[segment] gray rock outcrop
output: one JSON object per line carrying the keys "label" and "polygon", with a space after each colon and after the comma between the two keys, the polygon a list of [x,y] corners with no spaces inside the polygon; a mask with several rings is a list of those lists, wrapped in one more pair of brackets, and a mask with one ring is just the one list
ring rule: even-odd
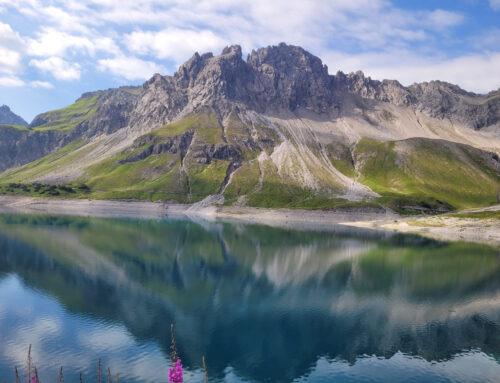
{"label": "gray rock outcrop", "polygon": [[23,126],[27,126],[28,124],[23,118],[12,112],[10,108],[6,105],[2,105],[1,107],[0,105],[0,124],[6,124]]}

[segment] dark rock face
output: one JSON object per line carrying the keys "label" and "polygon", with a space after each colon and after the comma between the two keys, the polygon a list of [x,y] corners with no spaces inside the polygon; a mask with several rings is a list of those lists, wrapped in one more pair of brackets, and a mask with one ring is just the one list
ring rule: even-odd
{"label": "dark rock face", "polygon": [[69,135],[54,131],[38,132],[22,131],[12,128],[2,127],[0,130],[0,171],[13,167],[19,166],[37,159],[44,156],[57,149],[71,142],[74,138]]}
{"label": "dark rock face", "polygon": [[337,92],[344,93],[346,92],[356,94],[364,98],[377,100],[394,104],[400,106],[409,106],[416,103],[417,100],[411,92],[397,81],[395,80],[385,80],[381,81],[373,80],[369,77],[365,77],[363,72],[359,71],[355,73],[345,74],[342,72],[338,72],[333,78],[333,86]]}
{"label": "dark rock face", "polygon": [[0,107],[0,124],[9,124],[14,125],[27,126],[28,124],[24,119],[12,112],[8,106],[7,105],[3,105],[1,106]]}
{"label": "dark rock face", "polygon": [[213,159],[217,159],[224,160],[228,161],[232,163],[240,163],[242,159],[241,153],[236,146],[224,144],[225,145],[207,145],[201,146],[195,149],[196,153],[193,158],[197,158],[197,162],[203,164],[210,164]]}
{"label": "dark rock face", "polygon": [[500,96],[499,92],[493,92],[486,96],[482,96],[467,92],[455,85],[439,81],[433,81],[413,85],[408,88],[415,96],[418,101],[416,108],[429,116],[442,119],[447,118],[454,122],[465,124],[470,127],[476,129],[492,125],[500,121]]}
{"label": "dark rock face", "polygon": [[252,52],[246,60],[256,74],[257,89],[261,91],[260,105],[265,111],[266,105],[274,105],[280,108],[293,110],[299,107],[306,107],[318,112],[325,111],[332,103],[332,94],[331,79],[328,73],[328,68],[322,64],[321,60],[299,47],[291,46],[282,43],[278,46],[264,48]]}
{"label": "dark rock face", "polygon": [[134,150],[143,146],[148,145],[145,149],[134,155],[126,157],[117,163],[121,164],[140,161],[152,155],[157,155],[168,152],[174,154],[179,153],[181,160],[185,157],[187,151],[191,143],[194,133],[193,131],[188,131],[179,136],[175,136],[168,140],[148,135],[140,137],[135,141],[130,150]]}
{"label": "dark rock face", "polygon": [[[145,149],[137,154],[136,155],[127,157],[117,163],[121,164],[140,161],[152,155],[157,155],[166,152],[170,151],[174,145],[174,141],[172,140],[166,142],[154,144],[149,146]],[[177,152],[176,148],[174,148],[173,153]]]}
{"label": "dark rock face", "polygon": [[89,138],[95,135],[104,134],[111,134],[117,130],[127,126],[129,121],[131,111],[140,89],[139,87],[122,87],[115,89],[109,89],[105,91],[92,92],[84,94],[81,98],[99,96],[99,101],[96,112],[89,119],[82,122],[76,129],[79,135]]}

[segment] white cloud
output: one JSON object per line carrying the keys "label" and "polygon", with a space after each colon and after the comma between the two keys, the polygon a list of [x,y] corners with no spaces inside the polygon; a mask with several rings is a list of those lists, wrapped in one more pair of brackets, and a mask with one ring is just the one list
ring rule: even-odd
{"label": "white cloud", "polygon": [[19,34],[13,31],[10,25],[0,22],[0,72],[12,74],[20,71],[22,67],[22,53],[24,46],[24,41],[19,35]]}
{"label": "white cloud", "polygon": [[100,51],[106,54],[119,55],[121,52],[119,47],[112,38],[108,37],[98,37],[93,40],[93,42],[94,46],[96,50],[96,51]]}
{"label": "white cloud", "polygon": [[30,86],[37,88],[43,88],[50,89],[55,87],[50,83],[45,81],[31,81],[30,84]]}
{"label": "white cloud", "polygon": [[144,80],[150,78],[155,73],[165,73],[167,69],[153,62],[143,60],[133,57],[126,57],[122,56],[109,59],[102,59],[98,61],[98,69],[105,72],[110,72],[116,75],[123,77],[128,80]]}
{"label": "white cloud", "polygon": [[500,10],[500,0],[490,0],[490,5],[493,10]]}
{"label": "white cloud", "polygon": [[208,30],[202,30],[198,31],[173,28],[169,28],[156,32],[149,32],[137,31],[125,36],[125,42],[129,50],[135,53],[142,54],[152,54],[161,59],[168,58],[174,60],[177,64],[181,64],[186,58],[190,56],[196,51],[204,52],[209,51],[217,51],[229,43]]}
{"label": "white cloud", "polygon": [[60,8],[52,6],[41,8],[40,6],[39,10],[40,14],[47,18],[54,24],[58,25],[61,29],[66,30],[74,30],[82,32],[87,32],[88,30],[81,21],[77,13],[73,15]]}
{"label": "white cloud", "polygon": [[80,65],[77,63],[70,63],[64,60],[59,57],[49,57],[49,58],[41,60],[34,59],[29,62],[30,66],[33,66],[45,72],[49,72],[56,78],[60,80],[75,80],[79,79],[81,74]]}
{"label": "white cloud", "polygon": [[462,14],[445,10],[438,9],[431,12],[427,15],[427,19],[430,27],[434,29],[440,30],[445,29],[456,26],[462,24],[464,20],[464,16]]}
{"label": "white cloud", "polygon": [[29,55],[46,57],[51,56],[59,56],[64,57],[68,51],[74,54],[82,51],[92,55],[95,51],[93,43],[86,37],[72,35],[58,30],[52,27],[44,28],[39,32],[37,34],[37,39],[31,39],[28,44],[28,51]]}
{"label": "white cloud", "polygon": [[7,49],[4,47],[0,46],[0,72],[13,73],[17,72],[21,64],[21,59],[22,57],[20,53],[13,50]]}
{"label": "white cloud", "polygon": [[3,76],[5,77],[0,77],[0,86],[7,87],[18,87],[23,86],[25,85],[24,81],[18,78],[19,77],[11,76],[13,77]]}

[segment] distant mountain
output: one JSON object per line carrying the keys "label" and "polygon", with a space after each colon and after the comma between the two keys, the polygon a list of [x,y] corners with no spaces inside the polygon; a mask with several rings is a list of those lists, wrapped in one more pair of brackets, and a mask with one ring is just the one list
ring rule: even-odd
{"label": "distant mountain", "polygon": [[0,124],[6,124],[23,126],[27,126],[28,124],[24,119],[12,112],[10,108],[6,105],[2,105],[1,107],[0,105]]}
{"label": "distant mountain", "polygon": [[321,60],[299,47],[281,44],[252,51],[245,61],[239,46],[226,47],[220,56],[196,53],[172,76],[155,75],[140,87],[124,87],[88,93],[66,108],[41,114],[35,118],[26,131],[0,130],[0,165],[5,169],[31,162],[27,165],[9,170],[0,175],[0,182],[85,183],[96,198],[131,198],[187,202],[212,201],[243,205],[277,207],[328,208],[344,204],[379,204],[404,211],[441,210],[496,203],[500,189],[500,91],[480,96],[439,80],[405,87],[395,80],[375,81],[360,72],[330,75]]}

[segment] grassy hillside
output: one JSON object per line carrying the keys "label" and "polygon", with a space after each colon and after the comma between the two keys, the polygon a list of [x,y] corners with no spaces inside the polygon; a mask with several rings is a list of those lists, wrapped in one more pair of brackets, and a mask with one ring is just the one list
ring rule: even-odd
{"label": "grassy hillside", "polygon": [[124,152],[89,168],[85,181],[93,191],[96,198],[132,198],[152,200],[175,200],[181,202],[196,202],[211,194],[217,193],[225,177],[229,162],[221,159],[211,159],[209,163],[200,163],[200,156],[207,147],[224,143],[222,135],[223,131],[213,113],[208,112],[201,114],[188,116],[180,121],[164,126],[142,137],[130,148]]}
{"label": "grassy hillside", "polygon": [[86,141],[80,139],[74,141],[60,149],[44,157],[20,167],[9,169],[0,175],[0,184],[11,183],[21,183],[41,177],[61,167],[71,163],[76,160],[84,154],[84,153],[92,149],[88,145],[83,152],[81,149],[86,143]]}
{"label": "grassy hillside", "polygon": [[98,96],[92,96],[94,97],[82,98],[73,104],[61,109],[47,112],[37,116],[37,120],[43,123],[32,128],[34,131],[57,130],[69,131],[74,129],[78,124],[92,116],[96,111],[98,103]]}
{"label": "grassy hillside", "polygon": [[[384,205],[404,213],[415,213],[450,210],[496,204],[500,190],[500,164],[498,156],[464,145],[446,141],[418,138],[389,142],[381,142],[364,138],[352,149],[339,142],[333,142],[321,147],[310,146],[308,153],[291,141],[284,145],[278,131],[256,120],[249,126],[235,112],[222,124],[211,109],[207,109],[201,113],[189,115],[174,123],[166,125],[140,137],[124,151],[86,168],[79,178],[57,190],[40,184],[26,184],[71,168],[73,163],[79,163],[95,147],[83,140],[78,140],[36,161],[0,174],[0,193],[50,196],[54,195],[106,199],[174,200],[183,203],[200,201],[208,195],[222,193],[228,204],[238,203],[256,207],[285,208],[328,209],[339,206]],[[328,161],[342,174],[367,186],[379,194],[380,198],[351,202],[338,197],[342,192],[332,171],[327,169]],[[90,98],[81,100],[91,111]],[[281,149],[280,156],[270,155]],[[78,109],[75,105],[68,108],[74,111]]]}
{"label": "grassy hillside", "polygon": [[363,138],[358,144],[354,153],[357,163],[357,169],[360,174],[359,180],[383,196],[379,201],[396,209],[408,212],[429,208],[445,210],[490,205],[497,203],[500,190],[500,164],[497,156],[465,145],[439,140],[415,138],[406,140],[393,142],[381,142]]}

